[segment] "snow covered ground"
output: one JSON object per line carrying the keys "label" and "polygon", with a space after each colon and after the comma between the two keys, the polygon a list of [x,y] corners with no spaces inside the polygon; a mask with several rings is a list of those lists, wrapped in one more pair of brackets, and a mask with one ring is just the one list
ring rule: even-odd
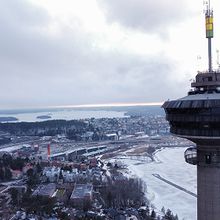
{"label": "snow covered ground", "polygon": [[24,146],[20,145],[19,146],[5,147],[7,148],[2,147],[4,148],[0,148],[0,152],[4,151],[5,152],[9,152],[17,150],[23,147]]}
{"label": "snow covered ground", "polygon": [[151,174],[159,174],[163,178],[168,180],[196,194],[196,166],[188,165],[184,160],[184,155],[185,148],[166,148],[156,154],[156,162],[146,162],[130,159],[121,159],[128,167],[131,175],[135,175],[141,179],[146,182],[148,191],[147,196],[150,201],[159,211],[164,205],[165,209],[170,208],[174,214],[178,214],[179,220],[196,220],[196,198],[155,177]]}

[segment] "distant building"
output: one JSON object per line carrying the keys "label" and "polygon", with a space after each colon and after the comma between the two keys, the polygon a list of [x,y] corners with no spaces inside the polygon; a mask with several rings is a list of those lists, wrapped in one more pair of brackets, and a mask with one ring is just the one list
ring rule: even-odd
{"label": "distant building", "polygon": [[118,135],[115,133],[109,133],[111,134],[106,134],[106,138],[107,140],[111,140],[114,141],[119,140]]}
{"label": "distant building", "polygon": [[81,139],[84,141],[91,141],[94,134],[94,132],[91,132],[89,131],[85,133],[86,134],[81,135]]}
{"label": "distant building", "polygon": [[95,158],[91,158],[89,162],[90,164],[89,163],[90,168],[96,167],[97,165],[97,159],[94,157]]}
{"label": "distant building", "polygon": [[32,196],[41,196],[50,197],[48,198],[54,197],[54,196],[56,189],[56,184],[54,183],[49,183],[49,184],[37,186],[39,187],[33,192]]}
{"label": "distant building", "polygon": [[50,182],[56,182],[58,180],[60,173],[61,168],[57,167],[53,167],[55,166],[51,167],[45,167],[43,171],[43,175],[45,175],[48,179]]}
{"label": "distant building", "polygon": [[21,179],[23,174],[22,171],[18,170],[11,170],[13,169],[10,170],[12,175],[12,179],[17,180],[17,179]]}
{"label": "distant building", "polygon": [[63,181],[64,180],[66,182],[75,182],[77,180],[78,174],[78,170],[76,169],[72,169],[72,172],[68,171],[66,171],[62,170]]}
{"label": "distant building", "polygon": [[149,140],[151,141],[151,143],[157,144],[161,143],[162,140],[160,135],[154,135],[156,136],[151,136]]}
{"label": "distant building", "polygon": [[56,197],[56,201],[60,202],[64,202],[67,201],[68,198],[67,195],[66,189],[62,188],[60,188],[56,190],[54,194],[54,197]]}
{"label": "distant building", "polygon": [[112,178],[115,183],[117,184],[117,182],[122,182],[126,180],[126,177],[122,175],[117,175],[119,176],[113,176],[113,178]]}
{"label": "distant building", "polygon": [[83,206],[86,202],[90,202],[92,199],[92,194],[93,188],[92,184],[76,184],[74,189],[71,195],[70,200],[74,206],[79,207],[83,207]]}
{"label": "distant building", "polygon": [[31,164],[27,164],[23,167],[22,171],[25,175],[29,169],[33,169],[33,166]]}
{"label": "distant building", "polygon": [[135,136],[137,137],[145,135],[145,132],[141,131],[142,132],[135,132]]}

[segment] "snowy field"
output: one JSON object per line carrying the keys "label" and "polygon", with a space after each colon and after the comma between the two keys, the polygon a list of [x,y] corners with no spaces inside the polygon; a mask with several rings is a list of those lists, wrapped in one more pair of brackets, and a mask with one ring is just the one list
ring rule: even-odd
{"label": "snowy field", "polygon": [[7,148],[2,147],[4,148],[0,148],[0,152],[4,151],[5,152],[9,152],[17,150],[23,147],[24,146],[20,145],[19,146],[5,147]]}
{"label": "snowy field", "polygon": [[156,162],[138,162],[137,160],[125,159],[120,160],[127,165],[131,175],[135,175],[141,179],[146,182],[148,191],[147,196],[155,208],[156,208],[159,212],[164,205],[165,209],[170,208],[174,214],[178,214],[179,220],[196,220],[196,198],[168,184],[159,179],[151,174],[159,174],[163,178],[168,180],[196,194],[196,167],[185,163],[183,153],[184,155],[185,148],[166,148],[156,154]]}

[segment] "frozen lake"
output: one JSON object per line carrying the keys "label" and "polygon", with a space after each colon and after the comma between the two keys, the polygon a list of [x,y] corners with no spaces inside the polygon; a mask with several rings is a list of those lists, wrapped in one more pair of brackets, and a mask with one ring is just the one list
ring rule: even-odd
{"label": "frozen lake", "polygon": [[[41,121],[59,119],[70,120],[77,119],[96,118],[112,118],[125,117],[124,112],[112,111],[100,111],[102,110],[94,111],[91,110],[87,111],[83,110],[63,109],[65,110],[54,111],[48,112],[50,111],[41,112],[29,113],[9,114],[0,114],[0,117],[9,117],[7,116],[16,117],[18,120],[18,122],[24,121],[25,122],[30,122]],[[36,118],[39,116],[49,116],[52,118],[48,119],[42,119]]]}
{"label": "frozen lake", "polygon": [[122,162],[128,165],[128,169],[130,170],[131,174],[136,176],[140,178],[146,182],[148,191],[147,196],[153,205],[160,211],[163,206],[165,209],[170,208],[174,214],[178,214],[179,220],[196,220],[196,209],[197,199],[191,195],[190,195],[159,179],[151,174],[159,174],[163,178],[176,184],[196,194],[197,188],[196,184],[197,178],[196,166],[190,165],[185,162],[183,154],[184,154],[185,148],[166,148],[156,154],[156,161],[148,163],[138,162],[137,160],[123,159]]}

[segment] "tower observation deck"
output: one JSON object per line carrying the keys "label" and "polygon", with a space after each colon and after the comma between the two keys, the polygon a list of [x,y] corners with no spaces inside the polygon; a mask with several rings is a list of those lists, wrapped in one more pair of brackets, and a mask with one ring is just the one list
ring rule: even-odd
{"label": "tower observation deck", "polygon": [[205,13],[206,37],[208,40],[208,71],[200,72],[196,75],[195,81],[191,83],[192,90],[188,92],[188,96],[175,100],[167,101],[161,106],[165,109],[166,115],[166,119],[169,121],[171,133],[190,140],[196,144],[196,148],[190,148],[185,151],[185,156],[186,162],[197,166],[197,215],[198,220],[220,220],[220,71],[212,69],[211,42],[213,35],[213,12],[210,8],[210,0]]}

